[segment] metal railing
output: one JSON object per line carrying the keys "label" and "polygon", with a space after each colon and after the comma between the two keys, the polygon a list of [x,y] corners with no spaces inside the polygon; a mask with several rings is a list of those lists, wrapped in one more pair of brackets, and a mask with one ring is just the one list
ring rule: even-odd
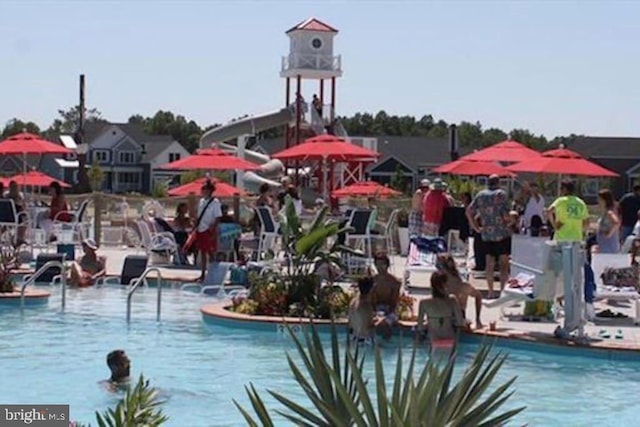
{"label": "metal railing", "polygon": [[290,54],[290,55],[282,57],[281,64],[281,71],[287,71],[291,69],[310,69],[326,71],[341,71],[341,56],[339,55],[335,56],[322,54]]}
{"label": "metal railing", "polygon": [[26,288],[30,285],[34,284],[38,278],[48,270],[56,267],[60,268],[61,274],[59,275],[60,279],[61,287],[61,311],[65,311],[66,301],[66,275],[64,263],[56,260],[52,260],[47,262],[30,276],[22,285],[20,299],[21,297],[21,309],[25,308],[24,307],[25,295]]}
{"label": "metal railing", "polygon": [[160,321],[161,315],[161,308],[162,286],[162,277],[161,272],[159,267],[153,266],[146,269],[139,278],[134,280],[131,284],[128,292],[127,299],[127,303],[126,320],[128,324],[130,322],[131,314],[131,309],[132,297],[137,288],[142,284],[146,278],[151,272],[155,272],[158,276],[157,293],[157,321]]}

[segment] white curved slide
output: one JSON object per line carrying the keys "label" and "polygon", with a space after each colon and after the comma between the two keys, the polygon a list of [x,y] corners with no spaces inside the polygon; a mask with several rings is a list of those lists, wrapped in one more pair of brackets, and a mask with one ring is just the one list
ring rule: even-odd
{"label": "white curved slide", "polygon": [[200,148],[208,148],[214,143],[219,143],[229,141],[242,135],[253,135],[278,126],[283,126],[287,124],[294,123],[296,119],[295,108],[286,107],[278,111],[250,117],[231,122],[225,125],[210,130],[204,133],[200,139]]}

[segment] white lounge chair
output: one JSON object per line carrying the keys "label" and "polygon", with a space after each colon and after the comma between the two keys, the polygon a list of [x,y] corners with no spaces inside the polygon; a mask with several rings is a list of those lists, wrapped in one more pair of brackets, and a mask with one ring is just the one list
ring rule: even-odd
{"label": "white lounge chair", "polygon": [[637,290],[626,290],[604,285],[603,281],[601,276],[607,266],[616,268],[623,267],[628,267],[630,264],[630,256],[627,254],[606,254],[594,253],[592,257],[591,265],[593,270],[596,284],[596,291],[595,296],[596,300],[632,301],[634,308],[634,322],[636,325],[640,324],[640,295]]}
{"label": "white lounge chair", "polygon": [[187,283],[182,286],[180,290],[221,298],[231,297],[246,292],[246,288],[238,285],[228,285],[230,269],[233,263],[225,262],[213,262],[209,264],[204,283]]}

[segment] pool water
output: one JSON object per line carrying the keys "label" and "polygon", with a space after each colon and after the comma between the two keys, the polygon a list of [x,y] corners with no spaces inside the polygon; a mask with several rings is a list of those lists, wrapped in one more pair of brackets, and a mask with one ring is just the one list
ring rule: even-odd
{"label": "pool water", "polygon": [[[70,404],[72,419],[95,424],[95,410],[103,411],[117,402],[118,396],[106,392],[97,382],[110,376],[105,361],[107,352],[119,348],[126,350],[132,361],[132,376],[143,373],[168,399],[163,409],[170,417],[169,426],[236,426],[245,425],[231,399],[248,404],[243,386],[252,381],[258,390],[273,389],[302,400],[302,394],[290,376],[284,352],[294,349],[291,340],[280,333],[206,326],[202,321],[199,308],[212,299],[165,288],[163,295],[162,323],[155,323],[156,288],[141,289],[134,297],[131,326],[125,323],[126,290],[112,287],[68,291],[66,313],[60,314],[59,289],[54,289],[48,306],[27,308],[22,316],[17,308],[0,308],[0,365],[4,372],[0,394],[0,403],[17,403]],[[517,374],[515,393],[508,406],[528,406],[513,425],[548,426],[637,425],[636,398],[640,392],[640,363],[612,361],[575,356],[571,357],[519,350],[509,350],[509,358],[498,378],[503,381]],[[396,348],[383,349],[388,376],[392,376]],[[458,362],[462,369],[472,357],[475,346],[463,345]],[[426,352],[421,352],[418,363],[426,361]],[[278,407],[271,399],[265,399],[270,408]],[[372,372],[372,363],[365,363],[366,372]]]}

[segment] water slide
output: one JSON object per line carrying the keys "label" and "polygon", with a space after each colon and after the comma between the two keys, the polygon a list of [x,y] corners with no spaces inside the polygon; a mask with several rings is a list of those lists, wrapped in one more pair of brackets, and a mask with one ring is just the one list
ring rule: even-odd
{"label": "water slide", "polygon": [[272,128],[285,125],[291,123],[295,123],[296,117],[295,112],[295,108],[286,107],[278,111],[249,117],[231,122],[227,124],[210,130],[204,133],[200,140],[200,147],[205,148],[210,147],[212,143],[220,143],[232,140],[242,135],[254,135]]}

